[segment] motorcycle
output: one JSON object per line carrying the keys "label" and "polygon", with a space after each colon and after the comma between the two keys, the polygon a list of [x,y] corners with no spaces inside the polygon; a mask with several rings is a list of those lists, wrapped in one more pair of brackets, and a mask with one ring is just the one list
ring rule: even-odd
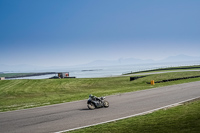
{"label": "motorcycle", "polygon": [[92,110],[96,108],[102,108],[103,107],[108,108],[109,106],[109,102],[105,100],[105,97],[100,97],[100,98],[93,96],[90,95],[88,100],[87,103],[87,107]]}

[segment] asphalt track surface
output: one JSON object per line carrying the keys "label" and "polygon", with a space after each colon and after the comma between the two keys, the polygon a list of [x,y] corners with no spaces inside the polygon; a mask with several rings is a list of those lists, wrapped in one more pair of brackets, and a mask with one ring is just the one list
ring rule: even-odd
{"label": "asphalt track surface", "polygon": [[200,96],[200,81],[195,82],[187,83],[182,84],[150,89],[141,91],[134,92],[115,95],[109,96],[106,98],[110,103],[110,108],[103,108],[92,110],[88,110],[86,104],[87,100],[79,101],[48,106],[35,108],[16,111],[4,112],[0,113],[0,133],[44,133],[64,131],[75,128],[103,122],[129,116],[151,110],[169,105],[190,99]]}

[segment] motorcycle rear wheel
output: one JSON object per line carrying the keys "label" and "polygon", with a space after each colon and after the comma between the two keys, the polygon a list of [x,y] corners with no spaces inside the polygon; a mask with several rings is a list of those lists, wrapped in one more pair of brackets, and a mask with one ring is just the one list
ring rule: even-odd
{"label": "motorcycle rear wheel", "polygon": [[109,102],[105,100],[104,100],[103,104],[105,108],[108,108],[109,106]]}
{"label": "motorcycle rear wheel", "polygon": [[89,103],[88,105],[87,103],[88,108],[92,110],[96,109],[95,108],[94,104],[93,103]]}

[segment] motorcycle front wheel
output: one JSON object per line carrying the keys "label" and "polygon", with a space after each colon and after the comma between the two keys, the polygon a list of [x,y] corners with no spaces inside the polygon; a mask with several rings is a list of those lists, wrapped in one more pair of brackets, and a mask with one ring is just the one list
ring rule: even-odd
{"label": "motorcycle front wheel", "polygon": [[95,108],[94,104],[93,103],[89,103],[88,105],[87,103],[88,108],[92,110],[96,109]]}
{"label": "motorcycle front wheel", "polygon": [[105,108],[109,107],[109,102],[105,100],[104,100],[103,104]]}

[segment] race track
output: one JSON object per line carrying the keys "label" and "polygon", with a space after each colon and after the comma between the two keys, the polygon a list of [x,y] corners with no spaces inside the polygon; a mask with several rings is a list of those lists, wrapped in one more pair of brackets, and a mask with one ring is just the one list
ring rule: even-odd
{"label": "race track", "polygon": [[200,97],[200,81],[196,82],[188,83],[183,84],[170,86],[151,89],[140,91],[122,94],[109,96],[105,98],[110,102],[110,108],[103,108],[92,110],[88,110],[86,104],[87,100],[78,101],[74,102],[60,104],[48,106],[29,109],[16,111],[4,112],[0,113],[0,133],[44,133],[64,131],[75,128],[103,122],[128,116],[151,110],[183,101],[197,97]]}

